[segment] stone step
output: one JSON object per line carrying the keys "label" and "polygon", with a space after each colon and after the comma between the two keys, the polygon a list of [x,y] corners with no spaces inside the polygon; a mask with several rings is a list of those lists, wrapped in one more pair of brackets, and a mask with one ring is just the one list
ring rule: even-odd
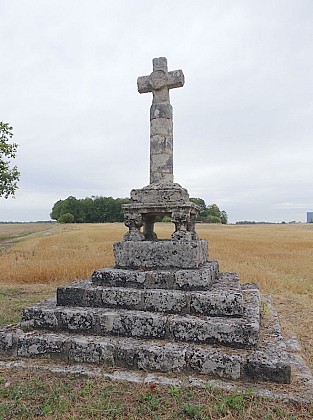
{"label": "stone step", "polygon": [[184,343],[172,343],[160,340],[142,340],[131,338],[116,337],[84,336],[75,334],[61,333],[23,332],[17,329],[7,328],[0,331],[0,354],[24,358],[48,358],[73,363],[89,363],[156,372],[180,372],[193,373],[213,377],[236,380],[270,381],[280,383],[290,383],[290,363],[285,349],[273,350],[271,342],[263,342],[261,348],[254,350],[240,350],[226,348],[219,346],[190,344]]}
{"label": "stone step", "polygon": [[259,292],[255,290],[248,290],[243,293],[245,297],[244,306],[244,315],[240,318],[203,316],[199,317],[188,315],[184,316],[122,309],[73,307],[57,306],[54,299],[48,300],[29,308],[24,309],[21,316],[21,327],[25,329],[41,329],[57,331],[66,331],[74,333],[86,333],[104,336],[108,335],[152,339],[168,339],[176,341],[203,343],[217,343],[240,348],[248,348],[256,345],[259,338],[259,322],[260,318],[259,307]]}
{"label": "stone step", "polygon": [[89,279],[72,283],[72,284],[57,288],[57,305],[66,306],[97,307],[128,309],[144,311],[184,314],[215,316],[242,316],[243,312],[243,298],[238,276],[234,273],[221,273],[212,285],[212,289],[208,291],[188,291],[161,289],[138,289],[122,287],[109,287],[97,286]]}
{"label": "stone step", "polygon": [[144,289],[160,289],[183,290],[206,290],[210,289],[218,274],[219,270],[217,261],[208,261],[198,268],[194,269],[165,269],[161,270],[125,269],[112,267],[96,270],[92,275],[92,280],[94,284],[106,286],[121,287],[128,287]]}
{"label": "stone step", "polygon": [[114,255],[117,267],[122,268],[142,269],[146,270],[158,268],[163,269],[194,269],[199,268],[208,261],[208,243],[206,240],[176,241],[169,240],[151,241],[139,241],[125,240],[127,241],[115,242],[113,246]]}

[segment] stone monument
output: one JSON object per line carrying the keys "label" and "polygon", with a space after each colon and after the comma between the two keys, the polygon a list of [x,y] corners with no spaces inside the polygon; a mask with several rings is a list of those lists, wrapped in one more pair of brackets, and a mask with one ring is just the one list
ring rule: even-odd
{"label": "stone monument", "polygon": [[[198,238],[196,231],[196,217],[199,207],[190,201],[188,191],[173,181],[173,129],[172,108],[169,98],[169,89],[184,86],[184,76],[182,70],[168,71],[166,57],[153,59],[153,71],[149,76],[138,77],[138,91],[142,93],[151,92],[153,97],[150,113],[150,185],[131,191],[131,204],[124,205],[125,223],[129,230],[122,241],[114,244],[115,266],[96,270],[90,278],[57,288],[56,297],[23,310],[20,323],[17,327],[9,327],[0,331],[0,354],[30,358],[40,357],[61,359],[67,362],[86,362],[156,372],[183,372],[203,375],[207,378],[221,378],[249,381],[269,381],[279,383],[289,383],[291,378],[290,362],[277,317],[268,297],[261,297],[257,286],[253,284],[241,285],[237,273],[221,273],[217,262],[208,260],[208,242]],[[154,228],[155,218],[160,215],[170,216],[175,228],[169,240],[158,240]],[[270,316],[265,321],[261,316],[261,299]]]}

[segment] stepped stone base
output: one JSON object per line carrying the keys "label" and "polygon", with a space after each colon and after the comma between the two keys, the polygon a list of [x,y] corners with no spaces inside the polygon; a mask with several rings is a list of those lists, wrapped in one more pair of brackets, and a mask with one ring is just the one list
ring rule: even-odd
{"label": "stepped stone base", "polygon": [[51,299],[23,310],[21,317],[21,327],[28,329],[42,329],[56,331],[68,331],[78,333],[86,333],[98,335],[114,335],[130,337],[168,339],[176,341],[181,341],[201,343],[219,343],[240,348],[251,347],[257,344],[259,337],[259,290],[249,290],[244,293],[244,312],[241,318],[229,317],[216,317],[169,314],[145,311],[105,308],[62,306],[57,306],[55,299]]}
{"label": "stepped stone base", "polygon": [[207,262],[208,250],[208,242],[204,240],[182,241],[176,241],[163,240],[159,241],[129,241],[117,242],[113,244],[114,254],[117,268],[140,269],[168,269],[172,268],[183,269],[193,269],[198,268]]}
{"label": "stepped stone base", "polygon": [[206,290],[210,289],[218,274],[218,263],[215,261],[207,261],[199,269],[177,269],[137,270],[124,269],[112,267],[96,270],[92,276],[92,283],[103,286],[140,288],[149,289],[193,290]]}
{"label": "stepped stone base", "polygon": [[[102,286],[98,285],[99,281],[95,281],[89,279],[72,283],[72,284],[57,288],[57,306],[66,306],[96,307],[130,309],[134,310],[185,314],[196,315],[219,316],[239,316],[243,315],[243,298],[238,276],[234,273],[220,273],[211,285],[211,289],[206,291],[190,291],[159,289],[146,288],[144,289],[137,289],[117,286],[113,287],[103,287],[108,283],[108,286],[112,286],[112,280],[119,279],[120,270],[112,269],[108,269],[101,272],[101,280],[108,274],[109,282],[104,282]],[[141,272],[133,274],[141,274],[145,277],[146,273]]]}
{"label": "stepped stone base", "polygon": [[262,338],[255,349],[238,350],[221,346],[171,342],[164,340],[144,340],[132,338],[117,337],[85,336],[75,334],[39,332],[38,331],[26,332],[14,327],[9,327],[0,331],[0,354],[14,356],[30,358],[47,357],[71,362],[104,364],[109,366],[124,367],[131,369],[142,369],[146,371],[175,372],[192,372],[210,376],[234,380],[269,381],[279,383],[289,383],[291,374],[289,357],[284,340],[281,334],[276,312],[271,307],[271,302],[267,300],[269,311],[268,319],[263,320],[261,331]]}

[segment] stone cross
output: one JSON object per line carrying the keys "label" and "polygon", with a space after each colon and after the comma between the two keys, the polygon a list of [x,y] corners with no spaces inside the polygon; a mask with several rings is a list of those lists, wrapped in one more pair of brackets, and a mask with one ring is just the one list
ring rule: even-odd
{"label": "stone cross", "polygon": [[173,113],[169,95],[169,89],[180,87],[184,86],[184,76],[182,70],[177,70],[168,72],[166,57],[153,58],[153,72],[148,76],[143,76],[138,78],[137,83],[139,93],[153,92],[153,99],[150,111],[150,183],[167,184],[173,183]]}

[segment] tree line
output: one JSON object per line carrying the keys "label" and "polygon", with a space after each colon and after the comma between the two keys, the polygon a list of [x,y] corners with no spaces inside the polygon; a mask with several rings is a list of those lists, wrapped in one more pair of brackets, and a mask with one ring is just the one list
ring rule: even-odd
{"label": "tree line", "polygon": [[17,188],[17,183],[19,179],[20,174],[16,166],[11,166],[11,159],[15,159],[18,145],[15,143],[10,143],[13,136],[13,128],[7,123],[0,121],[0,197],[8,198],[10,196],[14,196]]}
{"label": "tree line", "polygon": [[[78,199],[72,196],[70,196],[64,200],[60,200],[55,203],[50,214],[51,219],[56,220],[60,223],[94,223],[117,222],[123,222],[124,216],[122,208],[122,204],[127,204],[132,201],[128,198],[119,198],[96,196],[89,197],[82,199]],[[200,198],[192,198],[189,200],[201,206],[201,210],[198,216],[198,221],[208,223],[227,223],[227,213],[223,210],[221,211],[215,203],[207,206],[204,200]],[[158,219],[161,220],[168,221],[168,218]]]}

